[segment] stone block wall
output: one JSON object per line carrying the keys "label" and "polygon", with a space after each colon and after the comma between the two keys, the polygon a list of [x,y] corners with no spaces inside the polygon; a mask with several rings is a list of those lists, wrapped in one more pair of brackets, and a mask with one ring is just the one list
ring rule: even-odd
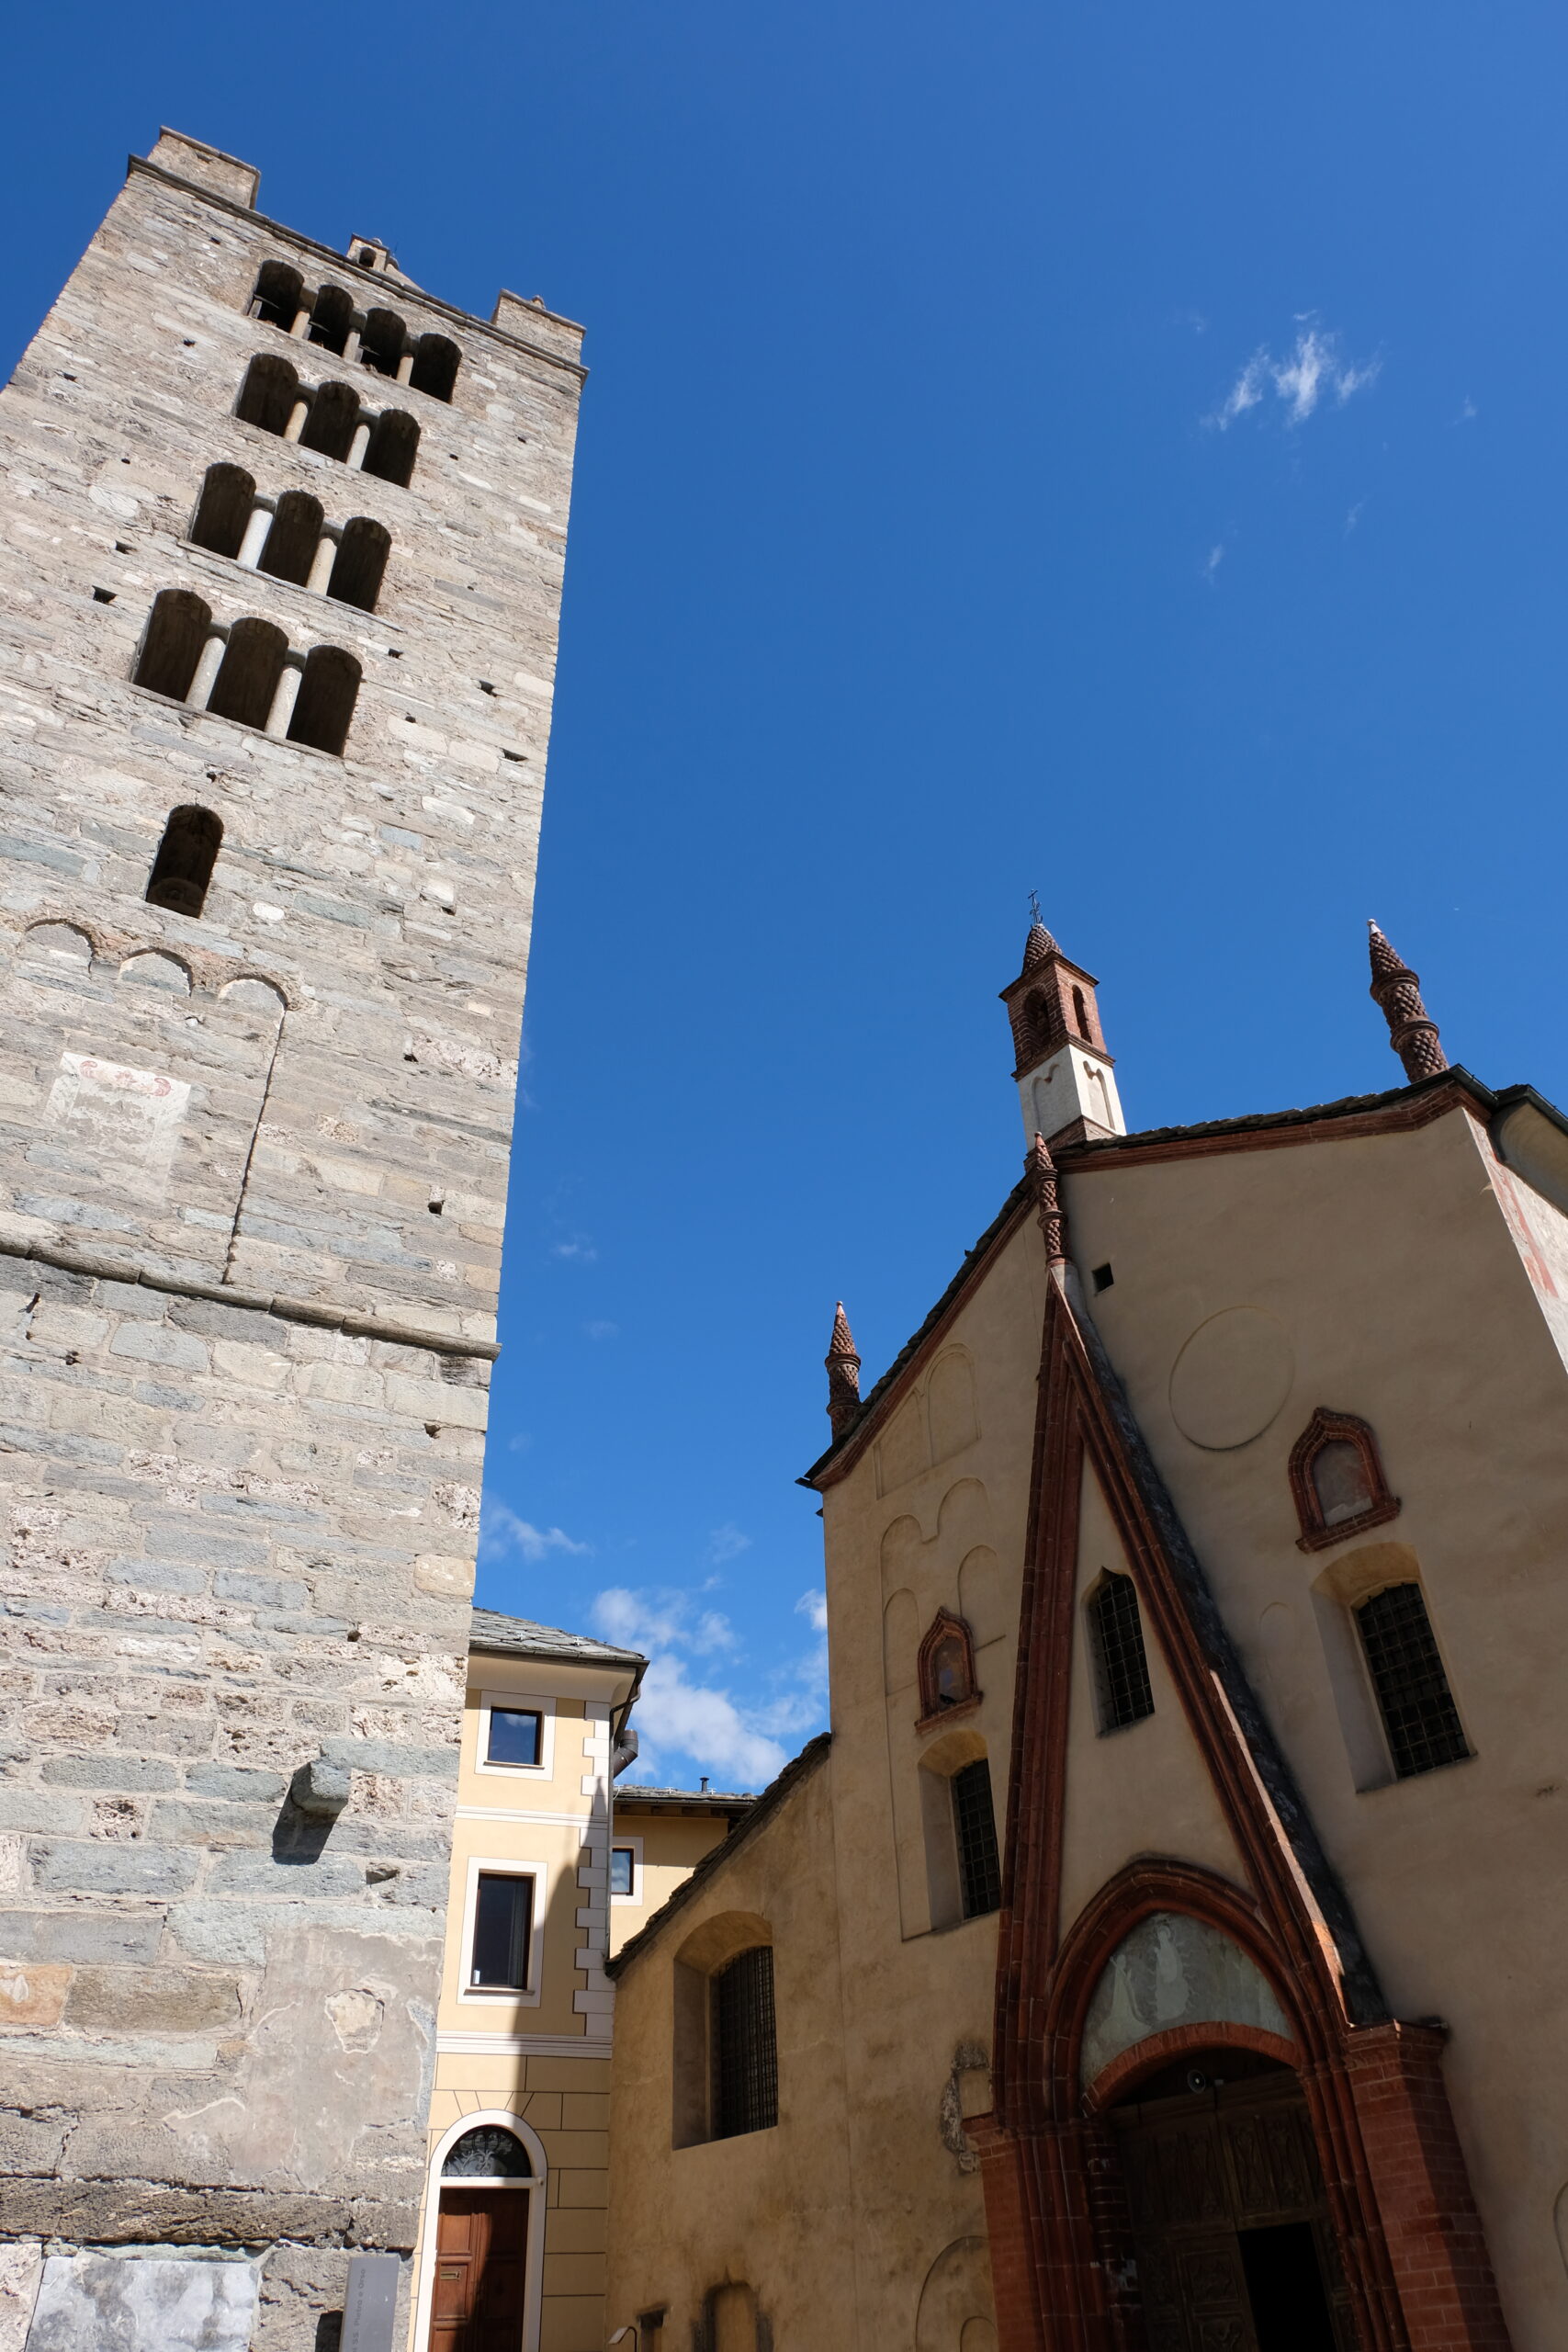
{"label": "stone block wall", "polygon": [[[33,2250],[214,2248],[260,2263],[255,2344],[274,2352],[328,2343],[352,2247],[412,2248],[430,2084],[501,1238],[580,371],[570,326],[505,297],[502,329],[454,313],[389,271],[367,289],[352,264],[256,216],[249,168],[166,133],[120,197],[0,401],[0,2235],[12,2241],[10,2299]],[[193,588],[220,619],[257,615],[299,642],[349,649],[364,675],[342,758],[171,701],[131,682],[153,597]],[[268,496],[307,487],[331,519],[371,515],[392,535],[378,609],[369,614],[189,544],[204,469],[242,463]],[[310,347],[247,313],[259,267],[275,258],[453,339],[463,356],[450,403]],[[271,349],[417,419],[421,449],[406,489],[238,421],[231,408],[251,356]],[[220,818],[224,840],[199,918],[147,903],[144,891],[169,810],[190,803]],[[310,1812],[295,1776],[320,1758],[348,1773],[344,1810]]]}

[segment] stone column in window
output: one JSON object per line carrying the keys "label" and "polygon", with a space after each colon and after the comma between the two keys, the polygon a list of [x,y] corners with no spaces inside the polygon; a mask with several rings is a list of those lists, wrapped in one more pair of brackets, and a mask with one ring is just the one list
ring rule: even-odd
{"label": "stone column in window", "polygon": [[271,505],[258,502],[254,507],[247,522],[236,560],[242,567],[253,570],[256,569],[273,520]]}
{"label": "stone column in window", "polygon": [[205,639],[186,700],[187,707],[197,709],[205,708],[224,655],[226,640],[225,633],[212,632]]}
{"label": "stone column in window", "polygon": [[310,592],[320,594],[326,593],[337,553],[340,534],[334,527],[324,528],[314,555],[306,585]]}
{"label": "stone column in window", "polygon": [[362,418],[355,427],[346,462],[352,469],[362,469],[371,434],[371,422]]}
{"label": "stone column in window", "polygon": [[265,731],[269,736],[283,737],[287,734],[302,680],[303,662],[292,656],[286,660],[280,672],[265,723]]}
{"label": "stone column in window", "polygon": [[308,306],[298,311],[289,332],[294,339],[303,340],[307,336],[311,316],[311,309]]}
{"label": "stone column in window", "polygon": [[395,379],[399,385],[407,385],[411,380],[414,358],[414,354],[412,349],[404,352],[398,364]]}
{"label": "stone column in window", "polygon": [[287,441],[296,443],[299,441],[310,413],[310,401],[307,395],[301,394],[296,399],[282,436]]}

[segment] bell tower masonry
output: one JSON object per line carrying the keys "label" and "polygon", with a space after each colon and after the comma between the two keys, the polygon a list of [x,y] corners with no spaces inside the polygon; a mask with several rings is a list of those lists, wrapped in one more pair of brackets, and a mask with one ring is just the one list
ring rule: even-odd
{"label": "bell tower masonry", "polygon": [[1066,957],[1037,915],[1027,937],[1021,974],[999,995],[1009,1012],[1015,1055],[1014,1079],[1018,1083],[1027,1146],[1039,1135],[1050,1146],[1126,1133],[1111,1057],[1105,1046],[1098,1012],[1093,977]]}
{"label": "bell tower masonry", "polygon": [[579,394],[581,329],[509,293],[485,321],[425,293],[373,237],[336,253],[262,216],[252,167],[166,130],[119,194],[0,401],[0,1527],[6,1631],[0,1770],[0,2222],[6,2289],[35,2311],[33,2343],[296,2350],[335,2341],[354,2250],[407,2259],[421,2195],[500,1257]]}

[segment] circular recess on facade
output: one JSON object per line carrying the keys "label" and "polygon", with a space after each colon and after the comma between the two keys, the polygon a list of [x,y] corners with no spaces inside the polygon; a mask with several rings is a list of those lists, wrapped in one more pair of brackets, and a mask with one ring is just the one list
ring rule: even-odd
{"label": "circular recess on facade", "polygon": [[1294,1353],[1289,1335],[1275,1317],[1250,1306],[1236,1306],[1209,1318],[1191,1334],[1177,1356],[1169,1380],[1169,1403],[1178,1428],[1191,1442],[1208,1450],[1229,1450],[1247,1443],[1268,1429],[1284,1405],[1294,1378]]}

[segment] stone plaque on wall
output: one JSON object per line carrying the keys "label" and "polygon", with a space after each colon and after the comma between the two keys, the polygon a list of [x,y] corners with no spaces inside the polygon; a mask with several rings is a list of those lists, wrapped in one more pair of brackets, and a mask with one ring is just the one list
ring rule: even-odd
{"label": "stone plaque on wall", "polygon": [[47,2258],[27,2342],[27,2352],[88,2352],[88,2347],[113,2346],[115,2352],[249,2352],[258,2301],[258,2265],[248,2260],[230,2261],[197,2256],[187,2259],[130,2254],[81,2253]]}

